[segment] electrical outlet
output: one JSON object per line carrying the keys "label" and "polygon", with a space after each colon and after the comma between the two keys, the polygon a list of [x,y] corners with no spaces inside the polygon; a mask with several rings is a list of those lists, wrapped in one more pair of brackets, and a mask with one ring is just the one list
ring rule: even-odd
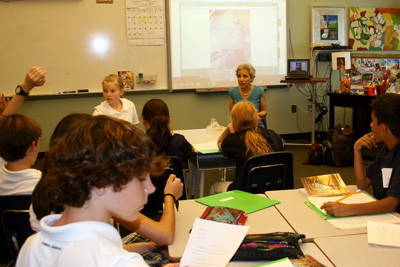
{"label": "electrical outlet", "polygon": [[297,106],[295,105],[291,105],[291,113],[296,113],[297,111]]}

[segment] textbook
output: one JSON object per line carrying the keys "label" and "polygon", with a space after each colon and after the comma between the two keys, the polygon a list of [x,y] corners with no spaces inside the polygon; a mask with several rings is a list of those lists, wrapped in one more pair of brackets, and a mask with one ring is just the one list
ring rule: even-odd
{"label": "textbook", "polygon": [[206,209],[200,218],[203,219],[219,222],[238,225],[244,225],[248,217],[246,213],[243,211],[238,209],[216,206],[214,207],[207,207]]}
{"label": "textbook", "polygon": [[349,191],[342,179],[339,173],[333,173],[335,174],[330,174],[314,176],[309,177],[301,178],[300,179],[303,185],[309,196],[316,197],[320,197],[335,196],[347,194],[349,193]]}

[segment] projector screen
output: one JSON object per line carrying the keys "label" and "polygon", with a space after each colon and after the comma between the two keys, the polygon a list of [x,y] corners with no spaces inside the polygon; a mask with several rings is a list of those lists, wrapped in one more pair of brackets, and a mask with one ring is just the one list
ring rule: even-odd
{"label": "projector screen", "polygon": [[168,0],[168,47],[169,87],[173,89],[227,88],[237,86],[235,70],[238,65],[245,63],[250,63],[256,68],[256,77],[253,83],[260,86],[279,85],[281,80],[285,78],[287,63],[287,37],[286,0]]}

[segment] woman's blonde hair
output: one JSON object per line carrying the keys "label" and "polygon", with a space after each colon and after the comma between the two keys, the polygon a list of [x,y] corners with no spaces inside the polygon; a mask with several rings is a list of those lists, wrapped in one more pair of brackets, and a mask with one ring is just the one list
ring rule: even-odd
{"label": "woman's blonde hair", "polygon": [[231,120],[234,127],[238,132],[243,132],[242,137],[244,139],[246,146],[246,155],[249,157],[272,152],[271,146],[265,138],[260,134],[258,129],[259,119],[258,114],[256,109],[252,103],[248,101],[241,101],[234,106],[231,111]]}

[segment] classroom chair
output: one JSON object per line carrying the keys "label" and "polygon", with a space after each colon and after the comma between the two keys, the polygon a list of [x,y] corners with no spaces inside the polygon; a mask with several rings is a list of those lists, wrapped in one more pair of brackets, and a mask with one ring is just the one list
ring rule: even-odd
{"label": "classroom chair", "polygon": [[156,189],[154,193],[148,196],[148,201],[144,208],[141,212],[145,215],[153,219],[158,220],[161,216],[163,211],[164,195],[164,190],[167,180],[171,174],[175,174],[176,176],[181,178],[183,184],[183,193],[180,200],[187,200],[187,194],[184,176],[183,177],[182,163],[178,157],[170,156],[165,157],[170,159],[170,167],[167,167],[163,174],[158,177],[152,177],[152,181]]}
{"label": "classroom chair", "polygon": [[11,258],[7,266],[12,266],[16,260],[20,249],[24,243],[26,239],[35,232],[31,229],[29,218],[30,219],[29,210],[4,210],[1,215],[1,226],[6,240],[8,252]]}
{"label": "classroom chair", "polygon": [[293,172],[293,156],[292,152],[283,151],[279,152],[275,152],[256,156],[247,159],[244,164],[240,190],[246,191],[252,193],[263,193],[266,191],[275,190],[290,189],[294,189]]}
{"label": "classroom chair", "polygon": [[[11,195],[9,196],[0,196],[0,215],[7,210],[29,210],[31,202],[31,195]],[[0,263],[5,264],[15,260],[14,254],[9,252],[6,236],[3,227],[0,227]],[[29,223],[29,218],[28,221]]]}

